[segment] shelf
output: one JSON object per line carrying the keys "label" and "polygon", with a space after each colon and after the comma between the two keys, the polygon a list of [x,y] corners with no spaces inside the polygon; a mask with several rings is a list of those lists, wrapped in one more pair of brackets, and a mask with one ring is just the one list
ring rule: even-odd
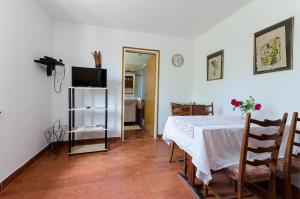
{"label": "shelf", "polygon": [[[71,86],[67,89],[69,90],[68,97],[69,128],[68,131],[69,136],[68,147],[68,154],[70,155],[87,153],[96,152],[103,152],[108,151],[108,132],[107,127],[108,105],[108,88],[104,87],[97,87]],[[99,104],[75,104],[76,94],[79,91],[84,92],[81,94],[86,94],[93,91],[98,92],[98,91],[103,94],[105,105]],[[104,143],[100,144],[80,145],[76,146],[75,133],[81,133],[86,135],[90,135],[86,132],[94,132],[98,134],[104,134]],[[77,116],[76,112],[80,112],[80,114],[89,112],[91,114],[100,114],[104,116],[105,122],[102,117],[101,117],[100,121],[94,124],[102,124],[100,125],[94,125],[86,126],[83,124],[76,124],[76,116]]]}
{"label": "shelf", "polygon": [[76,146],[71,148],[71,153],[68,154],[70,155],[86,153],[99,152],[103,151],[104,152],[108,150],[105,148],[105,144],[93,144],[91,145],[86,145]]}
{"label": "shelf", "polygon": [[83,107],[79,107],[81,108],[72,108],[68,110],[71,111],[104,111],[108,109],[104,107],[93,107],[89,108]]}
{"label": "shelf", "polygon": [[73,133],[88,132],[101,132],[106,130],[108,130],[103,127],[89,127],[83,126],[81,127],[74,128],[70,131],[69,132],[69,133]]}
{"label": "shelf", "polygon": [[105,88],[103,87],[68,87],[71,89],[76,89],[80,90],[78,89],[83,90],[107,90],[106,86]]}

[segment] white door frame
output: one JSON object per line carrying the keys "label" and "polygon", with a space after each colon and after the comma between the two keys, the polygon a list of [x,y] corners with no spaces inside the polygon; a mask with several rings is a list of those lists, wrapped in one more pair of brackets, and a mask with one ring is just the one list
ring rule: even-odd
{"label": "white door frame", "polygon": [[158,121],[159,109],[159,84],[160,64],[160,50],[150,49],[132,47],[124,46],[122,50],[122,82],[121,97],[122,95],[121,102],[121,131],[122,141],[124,141],[124,101],[125,95],[124,97],[125,85],[125,52],[143,53],[152,54],[156,56],[156,74],[155,80],[156,78],[155,85],[155,102],[154,121],[154,139],[156,139],[158,134],[158,127],[159,119]]}

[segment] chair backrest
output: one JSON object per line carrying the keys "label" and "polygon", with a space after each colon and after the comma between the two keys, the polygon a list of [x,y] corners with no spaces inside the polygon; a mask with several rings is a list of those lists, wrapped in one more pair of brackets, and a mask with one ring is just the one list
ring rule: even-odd
{"label": "chair backrest", "polygon": [[171,103],[171,115],[174,116],[186,116],[191,115],[191,105],[189,104],[185,104]]}
{"label": "chair backrest", "polygon": [[295,154],[293,151],[294,147],[300,147],[300,143],[295,141],[295,137],[297,133],[299,137],[300,135],[300,131],[298,130],[297,129],[297,124],[300,119],[297,112],[295,112],[294,111],[290,129],[290,130],[286,147],[285,151],[284,166],[283,171],[284,181],[285,187],[286,185],[285,191],[285,198],[289,197],[291,193],[291,190],[286,190],[291,188],[291,181],[292,163],[292,159],[295,158],[300,158],[300,152]]}
{"label": "chair backrest", "polygon": [[[244,132],[241,152],[240,157],[239,174],[240,172],[239,179],[239,183],[244,184],[245,178],[245,174],[246,164],[254,166],[258,166],[263,165],[269,166],[271,172],[271,176],[275,176],[279,150],[286,123],[288,115],[286,112],[281,119],[272,121],[273,120],[268,120],[260,121],[251,119],[251,115],[249,112],[246,117],[246,120]],[[267,133],[269,134],[263,134],[259,135],[250,133],[251,124],[255,124],[261,127],[277,127],[273,134]],[[253,148],[248,145],[250,138],[255,140],[262,141],[274,141],[274,144],[270,146],[264,147]],[[270,157],[266,159],[260,160],[255,159],[251,161],[247,159],[247,155],[249,151],[256,154],[267,153],[271,153]]]}
{"label": "chair backrest", "polygon": [[179,116],[198,115],[214,115],[214,108],[213,103],[209,105],[195,104],[196,103],[190,104],[186,104],[172,103],[171,101],[171,115],[174,116]]}
{"label": "chair backrest", "polygon": [[209,105],[192,104],[191,111],[192,112],[191,115],[214,115],[214,108],[213,103]]}

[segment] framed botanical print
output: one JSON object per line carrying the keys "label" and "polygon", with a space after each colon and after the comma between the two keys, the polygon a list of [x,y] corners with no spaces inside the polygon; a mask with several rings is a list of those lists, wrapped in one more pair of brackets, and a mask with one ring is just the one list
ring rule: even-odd
{"label": "framed botanical print", "polygon": [[293,65],[293,35],[294,17],[293,17],[272,26],[256,33],[255,32],[254,39],[254,74],[258,74],[279,71],[292,69]]}
{"label": "framed botanical print", "polygon": [[224,56],[224,50],[222,50],[207,56],[207,81],[222,79],[223,79],[223,74]]}

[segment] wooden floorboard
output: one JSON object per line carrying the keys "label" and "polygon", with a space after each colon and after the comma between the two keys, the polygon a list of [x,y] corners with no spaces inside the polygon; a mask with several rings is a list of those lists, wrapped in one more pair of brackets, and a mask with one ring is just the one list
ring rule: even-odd
{"label": "wooden floorboard", "polygon": [[144,130],[125,130],[124,133],[124,139],[127,140],[131,140],[146,139],[153,139],[153,136],[151,134]]}
{"label": "wooden floorboard", "polygon": [[169,152],[169,146],[165,144],[162,140],[139,140],[137,141],[123,142],[117,141],[110,144],[110,150],[106,153],[95,153],[72,156],[67,156],[67,147],[62,147],[60,151],[57,155],[44,154],[30,166],[18,177],[0,194],[0,198],[13,198],[28,199],[36,198],[40,199],[49,198],[64,198],[87,198],[110,199],[164,199],[168,198],[177,199],[181,198],[190,199],[194,198],[193,194],[180,179],[177,174],[181,167],[178,163],[168,164]]}
{"label": "wooden floorboard", "polygon": [[45,147],[38,153],[23,165],[6,178],[3,182],[0,182],[0,193],[13,181],[21,174],[34,162],[40,157],[47,151],[49,150],[50,145],[48,145]]}
{"label": "wooden floorboard", "polygon": [[[38,159],[33,162],[29,167],[0,193],[0,199],[48,199],[86,198],[109,199],[196,199],[195,195],[191,190],[182,180],[178,175],[178,171],[182,171],[182,162],[169,164],[169,156],[170,148],[162,139],[157,140],[149,139],[145,140],[127,141],[123,142],[116,140],[110,141],[109,148],[111,149],[106,153],[95,153],[72,156],[67,156],[67,146],[62,146],[56,155],[45,153]],[[182,151],[175,149],[175,155],[179,159],[182,155]],[[208,199],[214,198],[210,193]],[[220,188],[226,190],[226,186]]]}

